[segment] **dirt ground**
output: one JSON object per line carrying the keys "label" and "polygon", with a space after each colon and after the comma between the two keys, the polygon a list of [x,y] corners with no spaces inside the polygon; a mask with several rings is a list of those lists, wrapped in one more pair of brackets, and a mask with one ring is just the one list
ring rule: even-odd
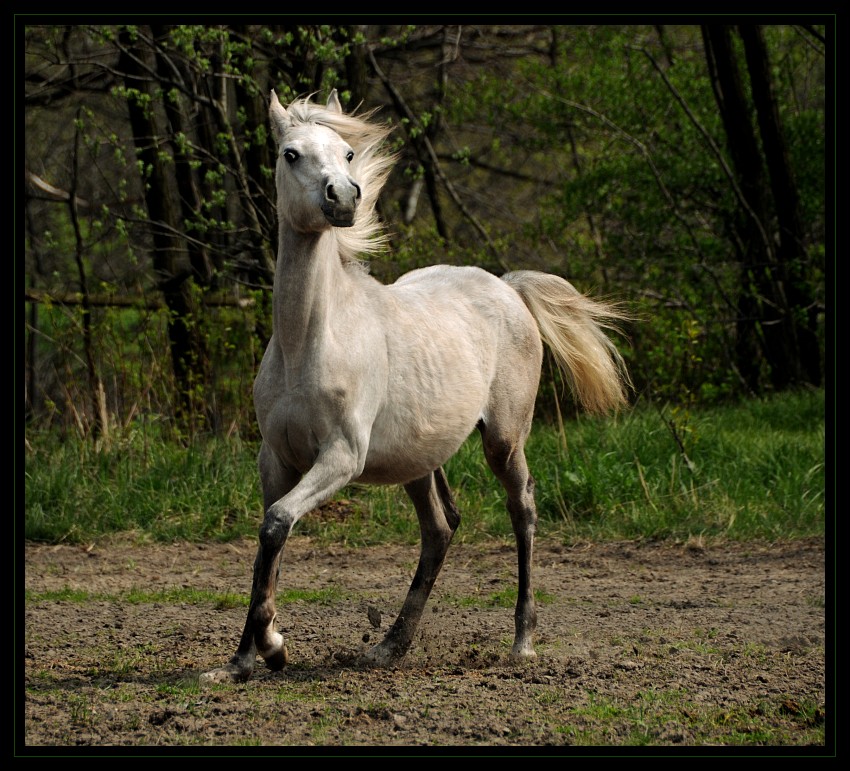
{"label": "dirt ground", "polygon": [[[393,620],[413,575],[418,547],[319,548],[304,536],[287,544],[279,589],[285,591],[329,590],[324,598],[279,602],[278,624],[287,639],[291,664],[281,672],[270,672],[260,660],[251,681],[241,685],[200,686],[198,674],[224,663],[235,650],[244,620],[254,546],[249,540],[228,544],[53,546],[28,544],[25,549],[25,624],[22,679],[23,747],[241,747],[288,748],[485,747],[691,746],[757,746],[773,740],[804,748],[831,717],[827,712],[824,543],[820,538],[769,544],[612,543],[571,546],[538,540],[534,563],[538,603],[537,660],[512,666],[507,658],[513,633],[513,607],[496,599],[515,589],[515,555],[511,544],[452,545],[412,650],[400,665],[375,671],[351,664],[350,655],[377,641]],[[88,592],[88,598],[45,596],[63,590]],[[228,594],[233,602],[214,602],[211,593]]]}

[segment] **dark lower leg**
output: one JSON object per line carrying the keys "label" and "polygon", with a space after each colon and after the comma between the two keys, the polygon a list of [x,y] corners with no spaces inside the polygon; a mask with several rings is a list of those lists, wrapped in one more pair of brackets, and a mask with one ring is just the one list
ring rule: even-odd
{"label": "dark lower leg", "polygon": [[533,499],[534,481],[529,475],[525,488],[525,493],[519,500],[509,501],[508,506],[510,512],[517,545],[518,573],[518,595],[515,610],[515,638],[511,653],[513,658],[526,658],[535,656],[533,640],[537,619],[532,580],[533,546],[537,519]]}
{"label": "dark lower leg", "polygon": [[279,565],[285,538],[279,526],[270,525],[268,516],[260,532],[260,544],[254,564],[251,600],[246,621],[237,650],[225,666],[203,674],[201,680],[208,683],[225,682],[243,682],[249,679],[253,671],[258,652],[263,658],[272,670],[282,669],[287,662],[287,653],[282,636],[274,628],[276,616],[275,595]]}
{"label": "dark lower leg", "polygon": [[533,547],[537,518],[534,496],[534,481],[529,472],[522,445],[521,434],[514,442],[503,437],[499,438],[491,428],[484,426],[482,430],[485,454],[491,468],[504,487],[507,495],[507,506],[510,516],[517,546],[518,574],[518,595],[515,610],[515,635],[511,656],[517,659],[535,657],[533,640],[537,618],[532,579]]}
{"label": "dark lower leg", "polygon": [[416,572],[400,612],[383,641],[368,652],[365,657],[366,663],[385,664],[403,657],[410,648],[425,606],[441,568],[451,540],[460,520],[443,470],[439,467],[435,472],[405,486],[416,509],[420,525],[421,539],[420,557]]}

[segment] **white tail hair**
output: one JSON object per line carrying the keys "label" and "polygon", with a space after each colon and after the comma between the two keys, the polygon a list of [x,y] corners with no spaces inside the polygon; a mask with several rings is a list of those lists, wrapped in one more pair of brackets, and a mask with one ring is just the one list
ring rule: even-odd
{"label": "white tail hair", "polygon": [[631,317],[614,304],[592,299],[582,294],[563,278],[547,273],[523,270],[506,274],[501,278],[520,295],[536,321],[541,337],[551,350],[562,373],[583,408],[592,413],[601,413],[620,408],[628,403],[627,390],[633,387],[623,358],[604,330],[609,329],[620,332],[616,322],[627,320]]}

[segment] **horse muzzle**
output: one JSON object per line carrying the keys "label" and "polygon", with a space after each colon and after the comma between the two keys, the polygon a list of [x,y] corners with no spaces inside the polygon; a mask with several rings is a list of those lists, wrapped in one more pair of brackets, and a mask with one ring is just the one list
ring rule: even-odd
{"label": "horse muzzle", "polygon": [[328,202],[321,207],[326,220],[334,227],[353,227],[356,210],[356,206],[347,207],[336,205],[332,202]]}
{"label": "horse muzzle", "polygon": [[360,186],[349,178],[342,180],[338,179],[334,182],[327,182],[325,186],[325,199],[322,205],[322,212],[329,223],[336,227],[351,227],[354,223],[355,213],[362,196]]}

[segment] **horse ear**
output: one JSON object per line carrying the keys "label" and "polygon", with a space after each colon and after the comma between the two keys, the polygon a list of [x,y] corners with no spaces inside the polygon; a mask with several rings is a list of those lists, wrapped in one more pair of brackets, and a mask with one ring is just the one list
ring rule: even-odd
{"label": "horse ear", "polygon": [[269,117],[273,136],[276,142],[280,142],[283,135],[285,126],[287,121],[287,114],[285,109],[281,104],[274,90],[272,90],[270,98]]}
{"label": "horse ear", "polygon": [[333,112],[342,113],[342,107],[338,97],[338,92],[334,87],[331,91],[328,97],[327,104],[327,108]]}

